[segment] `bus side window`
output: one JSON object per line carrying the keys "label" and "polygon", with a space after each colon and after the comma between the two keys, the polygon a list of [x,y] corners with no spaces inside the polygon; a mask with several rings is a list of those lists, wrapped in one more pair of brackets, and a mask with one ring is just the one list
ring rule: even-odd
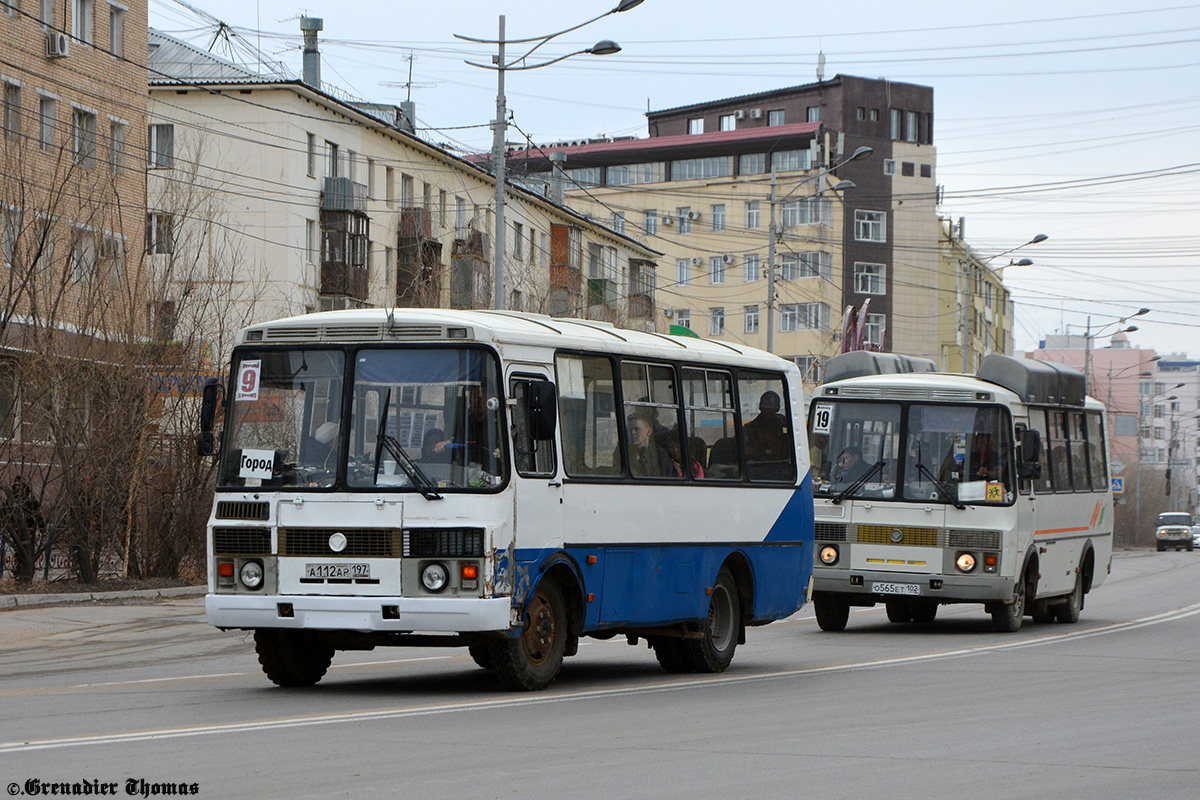
{"label": "bus side window", "polygon": [[618,430],[613,365],[608,357],[562,354],[556,358],[557,384],[559,396],[559,421],[563,447],[565,472],[571,477],[604,476],[619,476],[623,471]]}
{"label": "bus side window", "polygon": [[621,386],[624,405],[625,438],[627,458],[632,478],[676,478],[685,477],[682,463],[678,471],[674,466],[668,451],[670,441],[679,442],[680,454],[687,443],[681,431],[674,369],[668,365],[626,361],[621,364]]}
{"label": "bus side window", "polygon": [[751,481],[795,481],[795,453],[790,410],[786,405],[788,401],[782,376],[742,371],[738,379],[738,391],[742,417],[742,431],[748,476]]}
{"label": "bus side window", "polygon": [[696,477],[708,480],[737,480],[742,478],[732,388],[732,376],[726,372],[687,368],[682,371],[684,403],[687,419],[689,458],[701,467],[702,473]]}
{"label": "bus side window", "polygon": [[1091,487],[1088,475],[1088,461],[1086,451],[1086,445],[1084,417],[1082,412],[1071,411],[1067,414],[1068,428],[1068,443],[1071,459],[1071,473],[1072,485],[1075,491],[1090,491]]}
{"label": "bus side window", "polygon": [[1050,424],[1050,436],[1048,440],[1050,448],[1050,460],[1052,471],[1053,484],[1055,492],[1072,492],[1071,470],[1069,456],[1067,425],[1067,414],[1062,411],[1050,411],[1048,415]]}
{"label": "bus side window", "polygon": [[1087,449],[1092,491],[1107,491],[1110,487],[1109,478],[1107,468],[1108,461],[1103,433],[1102,419],[1099,413],[1089,411],[1087,415]]}
{"label": "bus side window", "polygon": [[543,380],[520,377],[512,379],[511,393],[516,402],[512,419],[513,448],[516,470],[521,477],[551,477],[556,471],[553,431],[542,432],[544,438],[534,438],[537,432],[532,429],[531,405],[553,402],[553,384]]}
{"label": "bus side window", "polygon": [[1051,467],[1049,458],[1050,438],[1048,434],[1046,410],[1039,408],[1029,408],[1029,427],[1039,434],[1041,446],[1038,456],[1041,475],[1033,481],[1034,492],[1038,494],[1048,494],[1054,491]]}

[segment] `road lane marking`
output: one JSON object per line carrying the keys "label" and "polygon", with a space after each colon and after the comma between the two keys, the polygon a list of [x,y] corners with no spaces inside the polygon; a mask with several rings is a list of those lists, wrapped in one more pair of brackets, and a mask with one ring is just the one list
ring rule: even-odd
{"label": "road lane marking", "polygon": [[[880,659],[855,663],[779,671],[743,676],[717,675],[679,681],[531,696],[526,695],[494,700],[474,700],[410,707],[279,718],[246,722],[188,726],[131,732],[0,743],[1,754],[97,745],[152,741],[211,735],[252,732],[380,720],[390,720],[484,710],[523,707],[686,690],[854,670],[874,669],[1077,640],[1166,623],[1200,614],[1200,603],[1171,611],[1090,630],[1049,635],[1030,640],[977,646],[946,651]],[[435,660],[440,657],[417,660]]]}

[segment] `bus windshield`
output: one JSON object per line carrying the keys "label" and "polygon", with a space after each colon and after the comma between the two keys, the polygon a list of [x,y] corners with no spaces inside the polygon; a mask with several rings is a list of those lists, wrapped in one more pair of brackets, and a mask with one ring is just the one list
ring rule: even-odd
{"label": "bus windshield", "polygon": [[[506,472],[501,425],[498,371],[495,356],[480,348],[362,348],[355,353],[332,349],[242,350],[235,354],[235,382],[217,485],[229,488],[250,487],[329,489],[339,487],[363,489],[385,486],[435,496],[438,489],[486,490],[503,484]],[[350,408],[344,408],[348,380]],[[348,377],[347,362],[354,366]]]}
{"label": "bus windshield", "polygon": [[810,439],[813,456],[814,495],[839,499],[851,498],[883,498],[914,502],[949,503],[958,506],[977,503],[1004,504],[1013,501],[1012,438],[1007,412],[999,407],[888,402],[860,402],[825,400],[813,404]]}

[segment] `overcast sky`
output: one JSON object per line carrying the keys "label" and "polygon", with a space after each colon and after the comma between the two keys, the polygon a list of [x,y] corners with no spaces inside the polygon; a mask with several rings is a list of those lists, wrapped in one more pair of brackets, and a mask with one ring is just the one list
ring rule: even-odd
{"label": "overcast sky", "polygon": [[[819,54],[824,52],[826,78],[840,73],[911,82],[934,87],[938,183],[945,188],[942,216],[966,219],[967,240],[985,255],[1005,251],[1043,232],[1051,238],[1020,252],[1037,263],[1008,270],[1007,281],[1017,302],[1015,347],[1030,350],[1046,333],[1091,330],[1114,331],[1117,319],[1149,306],[1130,339],[1135,346],[1200,356],[1200,4],[1152,0],[1145,7],[1108,0],[1081,2],[906,2],[811,3],[776,0],[646,0],[642,5],[553,40],[535,54],[552,58],[613,38],[624,51],[607,57],[580,55],[547,68],[506,74],[506,94],[513,122],[508,141],[541,143],[603,135],[646,135],[644,112],[815,81]],[[496,73],[464,64],[464,59],[489,62],[495,47],[460,42],[453,33],[496,40],[500,13],[506,16],[506,39],[551,35],[605,12],[616,0],[395,1],[312,1],[304,7],[282,0],[150,0],[150,25],[207,48],[220,21],[234,29],[234,49],[219,41],[213,52],[252,65],[242,41],[297,74],[300,66],[299,14],[322,17],[323,80],[376,103],[414,99],[423,137],[467,151],[490,148],[488,121],[495,116]]]}

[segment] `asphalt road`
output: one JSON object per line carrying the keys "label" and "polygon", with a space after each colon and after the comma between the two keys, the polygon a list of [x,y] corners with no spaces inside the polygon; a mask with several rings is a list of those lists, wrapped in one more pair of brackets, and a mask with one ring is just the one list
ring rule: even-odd
{"label": "asphalt road", "polygon": [[152,796],[156,784],[182,785],[204,797],[589,798],[1048,798],[1200,798],[1200,552],[1118,554],[1109,580],[1089,596],[1079,624],[1026,625],[1017,634],[996,634],[980,607],[943,608],[934,626],[889,625],[882,608],[854,611],[845,633],[821,633],[808,609],[788,620],[750,631],[727,674],[712,676],[668,676],[644,646],[586,640],[548,692],[507,694],[461,650],[383,649],[367,653],[339,653],[328,676],[313,690],[275,689],[259,671],[248,636],[206,627],[201,599],[0,611],[0,786],[26,797],[31,782],[112,784],[116,796]]}

